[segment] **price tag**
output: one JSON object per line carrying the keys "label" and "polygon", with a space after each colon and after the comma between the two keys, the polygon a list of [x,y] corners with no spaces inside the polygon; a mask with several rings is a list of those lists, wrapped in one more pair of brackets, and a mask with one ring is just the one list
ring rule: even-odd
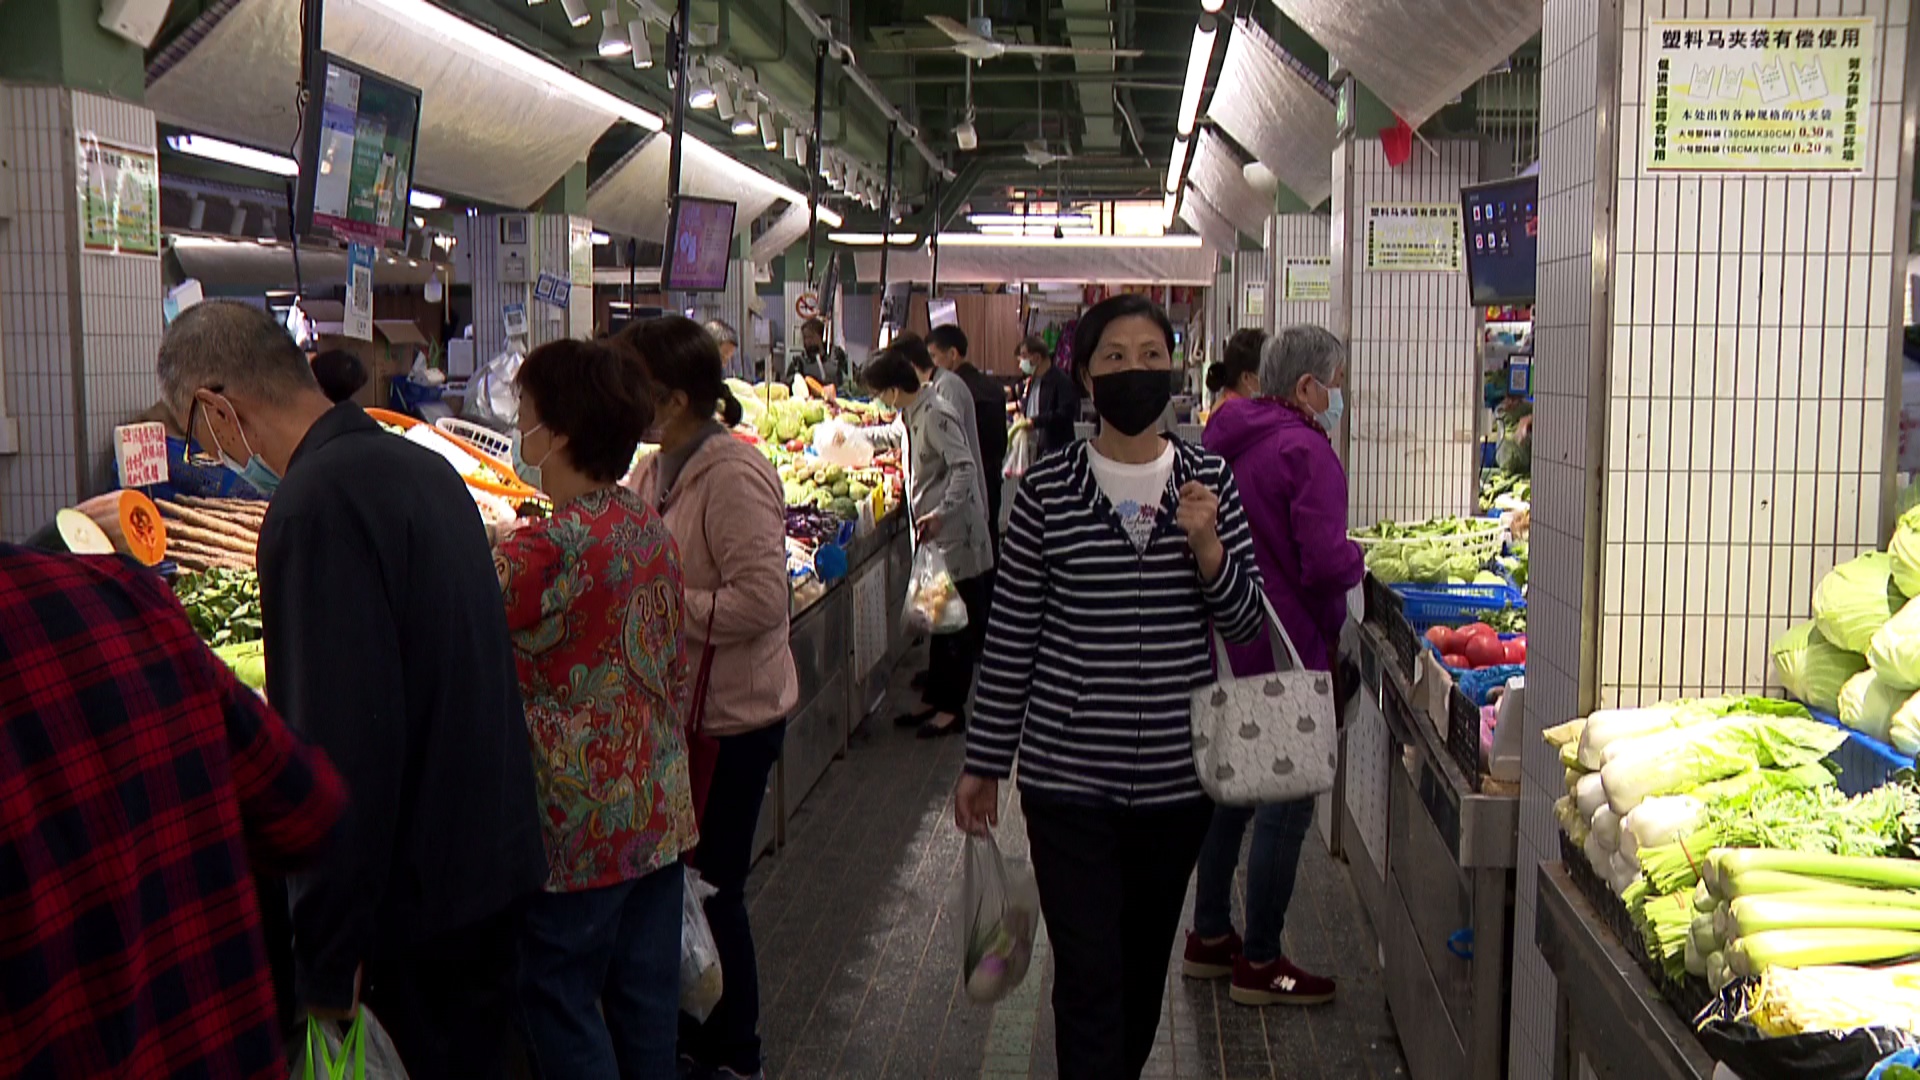
{"label": "price tag", "polygon": [[123,488],[136,488],[166,483],[169,478],[165,427],[157,422],[118,426],[114,429],[116,461]]}

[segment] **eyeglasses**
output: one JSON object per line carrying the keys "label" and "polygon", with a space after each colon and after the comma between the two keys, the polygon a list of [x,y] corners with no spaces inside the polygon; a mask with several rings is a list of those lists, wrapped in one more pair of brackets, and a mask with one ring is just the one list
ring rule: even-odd
{"label": "eyeglasses", "polygon": [[[192,400],[186,422],[185,442],[186,446],[186,459],[189,464],[205,467],[216,467],[224,464],[221,455],[209,453],[198,444],[195,432],[195,418],[202,404],[196,395]],[[207,389],[215,393],[223,393],[223,387],[210,385]]]}

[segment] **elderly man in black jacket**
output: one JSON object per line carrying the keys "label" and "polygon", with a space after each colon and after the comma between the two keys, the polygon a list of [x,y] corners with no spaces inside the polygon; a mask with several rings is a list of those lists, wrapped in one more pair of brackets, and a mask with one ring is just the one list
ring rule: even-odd
{"label": "elderly man in black jacket", "polygon": [[1007,397],[1002,385],[968,361],[969,340],[959,326],[949,324],[931,328],[926,339],[927,348],[936,366],[958,377],[966,387],[973,401],[980,465],[986,488],[989,528],[994,537],[997,553],[1003,483],[1002,473],[1009,439],[1006,407]]}
{"label": "elderly man in black jacket", "polygon": [[1037,442],[1033,456],[1036,461],[1048,452],[1070,444],[1076,437],[1074,426],[1080,412],[1080,399],[1072,379],[1050,359],[1045,342],[1034,334],[1023,340],[1018,350],[1021,369],[1028,378],[1022,389],[1020,401],[1023,413],[1033,425]]}
{"label": "elderly man in black jacket", "polygon": [[529,745],[503,607],[484,525],[459,475],[434,452],[386,433],[355,404],[330,404],[299,349],[270,315],[241,304],[211,301],[185,311],[170,327],[159,351],[158,372],[164,401],[197,447],[271,497],[258,546],[268,696],[277,710],[332,759],[351,791],[351,804],[330,854],[312,871],[289,880],[298,1005],[317,1015],[347,1015],[363,999],[384,1023],[414,1080],[502,1077],[522,898],[540,889],[546,875]]}

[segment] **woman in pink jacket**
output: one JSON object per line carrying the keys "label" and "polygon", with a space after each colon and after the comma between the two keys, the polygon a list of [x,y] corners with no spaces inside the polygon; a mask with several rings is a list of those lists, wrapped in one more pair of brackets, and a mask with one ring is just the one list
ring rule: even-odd
{"label": "woman in pink jacket", "polygon": [[697,1073],[723,1078],[761,1076],[757,966],[743,891],[769,774],[780,753],[788,716],[798,696],[797,674],[789,646],[789,587],[786,568],[784,503],[781,483],[773,466],[758,450],[735,439],[715,417],[718,410],[737,421],[740,407],[726,388],[718,345],[702,326],[682,316],[666,316],[630,326],[618,337],[643,363],[655,386],[659,451],[644,459],[625,482],[662,513],[679,549],[686,594],[685,625],[690,662],[712,649],[711,669],[701,721],[719,747],[691,864],[717,892],[705,904],[721,960],[724,997],[704,1023],[682,1016],[681,1059]]}

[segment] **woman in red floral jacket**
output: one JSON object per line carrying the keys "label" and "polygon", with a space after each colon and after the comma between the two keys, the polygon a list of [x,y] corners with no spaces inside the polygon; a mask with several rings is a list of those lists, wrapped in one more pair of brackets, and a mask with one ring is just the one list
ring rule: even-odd
{"label": "woman in red floral jacket", "polygon": [[534,350],[518,373],[521,474],[554,500],[554,517],[511,534],[496,552],[532,745],[549,862],[548,886],[529,909],[523,946],[520,995],[533,1065],[546,1080],[663,1077],[675,1072],[684,855],[697,840],[682,726],[688,676],[682,639],[683,585],[677,552],[662,518],[641,499],[618,485],[653,414],[646,375],[631,358],[604,345],[563,339]]}

